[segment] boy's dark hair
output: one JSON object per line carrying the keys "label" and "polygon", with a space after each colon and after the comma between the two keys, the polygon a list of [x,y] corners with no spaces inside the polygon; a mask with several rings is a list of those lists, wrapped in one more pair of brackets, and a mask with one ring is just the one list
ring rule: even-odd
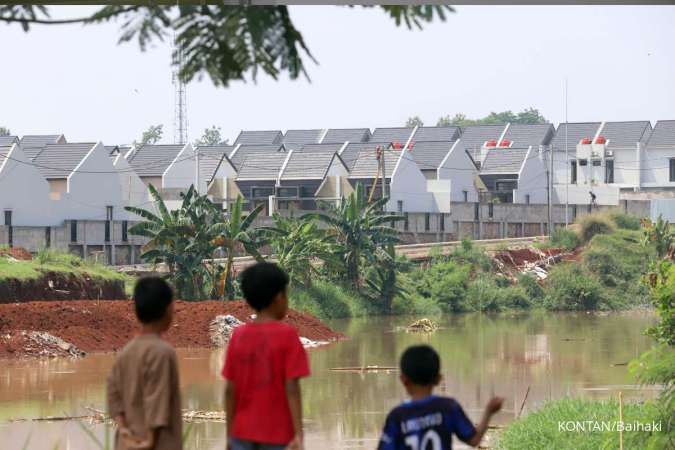
{"label": "boy's dark hair", "polygon": [[289,277],[280,267],[275,264],[266,262],[261,262],[245,269],[241,275],[241,288],[247,302],[254,310],[259,311],[269,306],[272,302],[277,294],[284,291],[287,287],[289,283]]}
{"label": "boy's dark hair", "polygon": [[440,359],[438,353],[431,347],[427,345],[415,345],[407,348],[401,356],[400,365],[401,372],[413,383],[417,385],[426,386],[433,384],[437,379],[440,373]]}
{"label": "boy's dark hair", "polygon": [[173,300],[173,291],[170,285],[164,280],[158,277],[151,276],[139,279],[136,283],[134,289],[133,298],[135,305],[135,312],[139,321],[143,323],[150,323],[161,319],[164,315],[166,310]]}

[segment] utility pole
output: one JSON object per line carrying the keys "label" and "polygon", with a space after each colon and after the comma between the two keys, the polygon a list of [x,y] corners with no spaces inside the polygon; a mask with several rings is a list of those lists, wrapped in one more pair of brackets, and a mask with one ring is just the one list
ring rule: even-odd
{"label": "utility pole", "polygon": [[549,156],[549,166],[547,169],[547,202],[548,224],[548,236],[550,237],[552,233],[552,204],[552,183],[553,161],[553,149],[550,145],[548,150]]}
{"label": "utility pole", "polygon": [[368,200],[369,203],[373,200],[374,194],[380,174],[380,173],[382,166],[382,150],[381,146],[378,145],[376,148],[376,157],[378,165],[377,170],[376,176],[373,183]]}
{"label": "utility pole", "polygon": [[565,118],[565,161],[566,179],[565,218],[565,222],[566,228],[569,224],[569,189],[571,166],[568,154],[568,129],[569,125],[568,118],[568,81],[566,76],[564,87],[565,87],[564,92]]}
{"label": "utility pole", "polygon": [[195,156],[195,165],[196,169],[195,174],[195,180],[196,184],[195,187],[197,191],[198,194],[201,194],[200,177],[200,165],[199,150],[199,146],[196,146],[194,150]]}
{"label": "utility pole", "polygon": [[381,185],[382,187],[382,198],[384,198],[387,196],[386,187],[386,174],[385,159],[385,155],[383,150],[380,157],[381,161],[382,171],[382,181]]}

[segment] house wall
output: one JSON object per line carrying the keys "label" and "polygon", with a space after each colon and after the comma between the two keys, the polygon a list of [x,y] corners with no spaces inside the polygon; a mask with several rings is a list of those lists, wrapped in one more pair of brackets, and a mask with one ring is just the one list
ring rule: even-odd
{"label": "house wall", "polygon": [[[641,169],[641,154],[643,151],[636,146],[627,148],[611,148],[613,154],[614,162],[614,184],[624,188],[628,188],[639,187],[643,171]],[[603,160],[602,171],[601,175],[597,181],[604,183],[605,177],[605,160]]]}
{"label": "house wall", "polygon": [[[124,206],[147,207],[151,199],[147,187],[132,169],[127,160],[120,154],[115,159],[113,164],[118,173],[118,177],[119,181],[122,199]],[[127,220],[137,220],[137,216],[131,214],[125,211],[120,212],[127,215]]]}
{"label": "house wall", "polygon": [[155,188],[160,189],[162,188],[162,178],[161,176],[159,177],[140,177],[141,180],[146,186],[153,185]]}
{"label": "house wall", "polygon": [[18,145],[14,145],[4,161],[0,160],[0,224],[4,224],[4,210],[12,210],[12,224],[19,226],[26,226],[46,224],[57,224],[61,222],[61,213],[60,202],[50,200],[50,186],[37,169],[32,165]]}
{"label": "house wall", "polygon": [[[213,182],[219,182],[220,189],[216,191],[219,195],[219,198],[224,198],[226,195],[227,180],[236,178],[237,172],[228,161],[224,158],[214,175]],[[208,191],[210,192],[208,180],[200,180],[199,192],[203,194]]]}
{"label": "house wall", "polygon": [[519,174],[518,187],[514,192],[513,199],[513,203],[526,203],[528,194],[530,204],[534,204],[547,203],[547,188],[546,161],[543,155],[538,148],[530,147]]}
{"label": "house wall", "polygon": [[427,190],[427,179],[414,161],[414,156],[408,151],[402,151],[391,177],[389,188],[390,200],[387,204],[388,211],[398,211],[398,202],[403,201],[403,212],[435,212],[437,211],[433,196]]}
{"label": "house wall", "polygon": [[464,196],[463,191],[467,191],[468,201],[478,201],[478,195],[474,181],[478,173],[474,164],[464,150],[458,147],[457,142],[455,144],[441,164],[437,171],[437,178],[440,180],[451,179],[451,200],[455,202],[464,202]]}
{"label": "house wall", "polygon": [[69,205],[68,214],[64,218],[83,220],[106,220],[106,206],[113,206],[113,218],[126,218],[127,213],[123,209],[124,205],[120,183],[118,174],[105,148],[102,143],[97,143],[68,177],[68,195],[66,200]]}
{"label": "house wall", "polygon": [[166,169],[162,177],[162,188],[175,188],[187,190],[191,185],[195,184],[197,178],[196,173],[195,150],[191,144],[186,144],[184,148],[180,151],[172,163]]}
{"label": "house wall", "polygon": [[670,159],[675,158],[675,146],[668,148],[650,148],[642,152],[642,169],[641,174],[643,187],[652,188],[660,187],[661,188],[675,188],[675,181],[671,182],[669,179],[669,163]]}

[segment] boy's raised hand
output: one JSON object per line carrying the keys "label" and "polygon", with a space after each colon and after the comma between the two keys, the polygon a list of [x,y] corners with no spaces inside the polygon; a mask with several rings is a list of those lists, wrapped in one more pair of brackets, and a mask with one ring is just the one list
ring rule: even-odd
{"label": "boy's raised hand", "polygon": [[300,436],[296,435],[286,448],[286,450],[304,450],[304,445],[302,436]]}
{"label": "boy's raised hand", "polygon": [[501,410],[503,404],[504,398],[500,397],[492,397],[486,406],[486,412],[491,415],[493,415],[499,411]]}

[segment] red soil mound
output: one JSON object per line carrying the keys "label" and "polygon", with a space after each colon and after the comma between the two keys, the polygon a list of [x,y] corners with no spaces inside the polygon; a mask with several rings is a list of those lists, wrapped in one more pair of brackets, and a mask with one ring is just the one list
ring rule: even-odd
{"label": "red soil mound", "polygon": [[20,247],[13,247],[11,248],[0,248],[0,257],[5,256],[10,256],[16,259],[21,260],[32,260],[32,254],[24,248]]}
{"label": "red soil mound", "polygon": [[[0,357],[16,357],[26,355],[20,343],[6,337],[19,331],[45,331],[66,341],[86,352],[119,350],[133,337],[138,328],[135,318],[131,301],[109,301],[72,300],[68,301],[41,301],[12,304],[0,304]],[[204,348],[213,347],[209,334],[209,324],[217,314],[230,314],[242,321],[250,321],[250,315],[254,312],[242,301],[227,302],[219,301],[187,302],[177,300],[174,324],[166,334],[167,340],[177,347],[195,347]],[[329,341],[339,339],[343,337],[312,316],[291,310],[285,320],[296,327],[300,335],[313,340]]]}

